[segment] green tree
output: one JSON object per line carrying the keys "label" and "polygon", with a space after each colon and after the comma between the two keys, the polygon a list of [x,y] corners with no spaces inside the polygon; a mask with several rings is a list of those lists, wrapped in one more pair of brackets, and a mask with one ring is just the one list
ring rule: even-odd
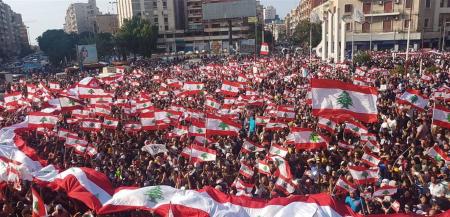
{"label": "green tree", "polygon": [[321,38],[321,24],[317,23],[311,23],[307,20],[303,20],[295,27],[294,31],[293,38],[292,38],[295,44],[306,47],[309,47],[310,39],[310,29],[311,31],[311,39],[312,47],[316,47],[320,42]]}
{"label": "green tree", "polygon": [[131,53],[135,56],[138,54],[142,55],[145,57],[150,57],[153,51],[156,47],[158,35],[158,30],[156,26],[152,26],[148,20],[142,19],[138,16],[134,16],[131,20],[125,20],[124,24],[116,35],[117,45],[121,54],[125,57],[127,53]]}
{"label": "green tree", "polygon": [[75,49],[75,42],[74,38],[70,35],[64,32],[64,31],[60,29],[58,30],[48,30],[41,35],[37,39],[40,48],[49,58],[49,60],[52,65],[58,65],[56,66],[62,65],[64,58],[69,60],[75,57],[76,52]]}
{"label": "green tree", "polygon": [[365,52],[361,52],[356,54],[353,60],[354,64],[359,65],[364,65],[370,62],[371,60],[371,55],[369,53]]}

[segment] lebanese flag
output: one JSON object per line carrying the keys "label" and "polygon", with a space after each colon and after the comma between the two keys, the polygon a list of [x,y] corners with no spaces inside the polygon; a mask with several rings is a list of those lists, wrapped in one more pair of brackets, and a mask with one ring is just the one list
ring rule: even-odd
{"label": "lebanese flag", "polygon": [[429,156],[437,162],[440,161],[444,161],[445,163],[449,163],[450,161],[450,157],[448,157],[446,153],[438,146],[437,145],[431,148],[427,151],[427,155]]}
{"label": "lebanese flag", "polygon": [[236,188],[239,191],[244,191],[246,194],[251,193],[254,187],[254,184],[247,183],[243,181],[239,178],[237,177],[234,182],[233,182],[231,186]]}
{"label": "lebanese flag", "polygon": [[270,117],[259,116],[255,116],[255,121],[257,126],[266,126],[266,124],[270,122]]}
{"label": "lebanese flag", "polygon": [[184,158],[191,159],[192,162],[198,162],[215,161],[216,159],[216,155],[217,155],[216,151],[208,148],[193,144],[193,145],[184,148],[181,154]]}
{"label": "lebanese flag", "polygon": [[269,47],[268,43],[262,42],[264,43],[261,43],[260,55],[268,55],[269,53]]}
{"label": "lebanese flag", "polygon": [[4,96],[4,100],[5,104],[12,103],[18,103],[18,101],[22,100],[23,96],[22,96],[21,92],[14,92],[10,93],[6,93]]}
{"label": "lebanese flag", "polygon": [[231,97],[225,97],[224,99],[223,108],[230,108],[234,105],[236,104],[236,100],[238,99]]}
{"label": "lebanese flag", "polygon": [[160,110],[154,112],[155,120],[155,121],[158,126],[165,125],[169,125],[171,122],[171,118],[170,120],[171,115],[172,114],[166,111]]}
{"label": "lebanese flag", "polygon": [[229,119],[209,114],[206,120],[206,125],[207,135],[225,135],[236,136],[238,135],[241,128],[240,124],[236,123],[233,121]]}
{"label": "lebanese flag", "polygon": [[237,96],[239,93],[240,84],[236,82],[233,82],[224,80],[221,87],[220,91],[223,95],[230,96]]}
{"label": "lebanese flag", "polygon": [[159,216],[168,216],[170,212],[175,216],[194,216],[198,217],[217,216],[284,216],[295,217],[302,216],[329,217],[358,216],[352,212],[348,210],[342,202],[334,200],[329,194],[314,194],[306,196],[300,195],[295,195],[288,197],[280,197],[267,200],[263,200],[246,196],[238,196],[226,194],[209,186],[199,190],[182,190],[162,185],[164,186],[151,186],[140,188],[126,188],[118,189],[112,198],[96,213],[102,215],[120,212],[124,213],[139,210],[144,210],[151,211]]}
{"label": "lebanese flag", "polygon": [[272,144],[271,149],[270,147],[269,154],[272,156],[279,156],[284,158],[287,154],[288,153],[288,149],[276,144]]}
{"label": "lebanese flag", "polygon": [[275,188],[276,188],[282,191],[285,195],[289,195],[295,192],[296,185],[291,181],[293,180],[288,180],[282,177],[278,177],[278,178],[275,184]]}
{"label": "lebanese flag", "polygon": [[71,146],[73,147],[78,145],[83,146],[87,146],[88,142],[82,139],[77,136],[68,135],[65,142],[66,145]]}
{"label": "lebanese flag", "polygon": [[138,122],[129,122],[124,124],[124,130],[127,132],[138,132],[142,130],[142,125]]}
{"label": "lebanese flag", "polygon": [[271,121],[267,123],[265,127],[265,130],[270,131],[276,131],[283,130],[283,129],[288,127],[287,124],[283,123],[284,122]]}
{"label": "lebanese flag", "polygon": [[84,130],[85,131],[93,131],[97,132],[101,130],[102,126],[102,122],[98,120],[94,119],[83,119],[85,120],[81,121],[80,129]]}
{"label": "lebanese flag", "polygon": [[77,109],[81,109],[82,107],[82,105],[74,100],[70,98],[66,97],[63,97],[59,98],[59,103],[62,111],[71,111]]}
{"label": "lebanese flag", "polygon": [[37,191],[32,187],[31,186],[32,194],[32,217],[47,217],[47,211],[43,200]]}
{"label": "lebanese flag", "polygon": [[400,97],[397,97],[397,101],[399,104],[403,104],[410,105],[415,108],[420,110],[424,110],[424,109],[428,104],[429,101],[427,97],[421,94],[420,93],[418,90],[414,90],[408,89],[410,90],[406,90]]}
{"label": "lebanese flag", "polygon": [[120,106],[124,106],[128,104],[128,98],[124,97],[118,97],[114,102],[115,105]]}
{"label": "lebanese flag", "polygon": [[113,118],[108,116],[104,116],[104,120],[102,124],[102,126],[106,129],[117,129],[118,123],[119,123],[118,119]]}
{"label": "lebanese flag", "polygon": [[361,159],[362,162],[367,164],[368,165],[372,167],[377,167],[379,163],[382,160],[377,156],[367,152],[364,152],[364,153]]}
{"label": "lebanese flag", "polygon": [[98,154],[98,151],[96,147],[92,145],[88,145],[86,149],[86,153],[91,157],[93,157]]}
{"label": "lebanese flag", "polygon": [[344,141],[339,141],[338,144],[338,146],[344,149],[350,150],[354,150],[355,146],[353,145],[351,145]]}
{"label": "lebanese flag", "polygon": [[183,84],[179,81],[176,79],[166,79],[166,82],[169,87],[176,88],[181,88]]}
{"label": "lebanese flag", "polygon": [[385,187],[381,187],[375,190],[372,196],[373,197],[381,197],[395,195],[393,194],[397,193],[397,188],[393,186],[383,186]]}
{"label": "lebanese flag", "polygon": [[370,140],[366,142],[364,148],[372,152],[380,153],[380,146],[377,141],[374,141]]}
{"label": "lebanese flag", "polygon": [[289,144],[295,144],[297,149],[312,150],[317,149],[326,148],[328,144],[328,139],[322,135],[319,134],[308,128],[301,128],[293,127],[290,129],[290,133],[286,138],[286,143]]}
{"label": "lebanese flag", "polygon": [[375,134],[367,133],[363,134],[361,134],[360,139],[360,140],[364,142],[369,141],[376,141],[376,139],[377,139]]}
{"label": "lebanese flag", "polygon": [[91,87],[87,85],[80,85],[79,83],[78,88],[78,94],[79,98],[96,98],[105,96],[105,93],[103,89],[94,87]]}
{"label": "lebanese flag", "polygon": [[349,133],[351,133],[355,135],[360,136],[363,134],[367,134],[368,133],[368,129],[364,125],[353,120],[348,120],[345,125],[344,132]]}
{"label": "lebanese flag", "polygon": [[72,110],[72,117],[81,119],[88,118],[89,118],[90,114],[91,114],[89,110],[83,110],[75,109],[77,110]]}
{"label": "lebanese flag", "polygon": [[220,103],[213,98],[211,97],[207,97],[205,103],[205,107],[209,109],[216,110],[220,109],[221,105]]}
{"label": "lebanese flag", "polygon": [[290,166],[287,161],[283,158],[279,156],[271,156],[270,158],[275,164],[277,169],[274,175],[278,177],[284,177],[284,178],[289,180],[292,179],[293,176],[292,175]]}
{"label": "lebanese flag", "polygon": [[437,104],[433,110],[433,115],[432,117],[433,121],[433,125],[440,126],[440,127],[450,129],[450,109],[448,109],[445,107]]}
{"label": "lebanese flag", "polygon": [[143,130],[156,130],[157,128],[156,124],[155,115],[154,113],[144,113],[140,115],[140,119],[141,125]]}
{"label": "lebanese flag", "polygon": [[58,120],[58,116],[42,112],[32,112],[28,114],[28,127],[31,128],[53,128],[57,123],[59,119]]}
{"label": "lebanese flag", "polygon": [[66,140],[68,137],[69,136],[77,137],[78,135],[79,134],[70,131],[66,129],[60,128],[57,135],[60,140]]}
{"label": "lebanese flag", "polygon": [[258,160],[257,166],[258,172],[262,174],[265,174],[270,176],[271,174],[269,164],[265,161],[260,160],[259,162]]}
{"label": "lebanese flag", "polygon": [[175,127],[174,128],[172,132],[176,137],[180,137],[189,133],[189,128],[187,126],[179,125]]}
{"label": "lebanese flag", "polygon": [[318,116],[331,117],[339,119],[344,118],[354,118],[362,121],[371,123],[377,121],[377,103],[378,93],[377,88],[365,86],[359,86],[334,80],[318,79],[311,79],[312,105],[312,114]]}
{"label": "lebanese flag", "polygon": [[114,189],[107,176],[100,172],[95,171],[94,169],[81,167],[72,167],[56,175],[40,177],[34,177],[39,181],[49,183],[49,185],[53,190],[62,189],[67,193],[68,197],[81,201],[90,209],[97,211],[102,207],[102,205],[107,203],[111,198],[114,193]]}
{"label": "lebanese flag", "polygon": [[356,184],[363,184],[374,183],[379,179],[378,172],[378,168],[376,169],[371,169],[360,166],[349,166],[348,169],[354,180]]}
{"label": "lebanese flag", "polygon": [[190,127],[189,125],[189,135],[194,136],[204,136],[206,133],[206,129],[205,122],[201,121],[193,120],[191,123]]}
{"label": "lebanese flag", "polygon": [[328,131],[329,133],[333,133],[335,130],[337,124],[330,119],[329,118],[319,117],[317,126],[322,129]]}
{"label": "lebanese flag", "polygon": [[141,101],[136,102],[136,104],[134,105],[136,109],[136,110],[141,111],[145,109],[147,109],[151,107],[152,105],[151,101],[149,100],[145,100]]}
{"label": "lebanese flag", "polygon": [[94,112],[96,115],[103,116],[107,116],[111,115],[111,107],[107,105],[101,104],[98,104],[94,105]]}
{"label": "lebanese flag", "polygon": [[180,94],[189,95],[196,94],[201,92],[203,90],[204,86],[204,84],[200,82],[185,82],[183,85],[182,90],[184,91]]}
{"label": "lebanese flag", "polygon": [[247,179],[251,179],[253,177],[254,173],[253,168],[251,166],[247,165],[243,162],[241,162],[241,166],[239,171],[239,175],[240,174],[247,178]]}
{"label": "lebanese flag", "polygon": [[338,192],[342,192],[344,193],[349,192],[354,192],[357,188],[356,186],[346,180],[345,178],[339,177],[339,178],[336,183],[336,189]]}
{"label": "lebanese flag", "polygon": [[248,153],[264,151],[264,148],[259,146],[252,142],[246,139],[245,139],[242,146],[241,152],[244,153]]}
{"label": "lebanese flag", "polygon": [[275,112],[274,110],[274,115],[276,119],[287,121],[291,121],[295,120],[295,112],[286,107],[279,107]]}
{"label": "lebanese flag", "polygon": [[56,91],[61,89],[60,86],[60,84],[55,82],[49,82],[49,89],[53,91],[57,90]]}

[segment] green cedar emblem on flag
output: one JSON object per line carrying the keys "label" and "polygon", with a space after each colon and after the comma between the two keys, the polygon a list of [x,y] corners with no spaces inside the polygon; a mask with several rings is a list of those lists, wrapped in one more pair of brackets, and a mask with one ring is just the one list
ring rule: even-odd
{"label": "green cedar emblem on flag", "polygon": [[450,122],[450,114],[447,114],[447,122]]}
{"label": "green cedar emblem on flag", "polygon": [[267,165],[264,165],[263,168],[264,171],[268,171],[269,169]]}
{"label": "green cedar emblem on flag", "polygon": [[203,153],[200,155],[203,160],[207,159],[207,157],[208,157],[206,153]]}
{"label": "green cedar emblem on flag", "polygon": [[367,178],[369,174],[368,175],[367,171],[363,171],[362,174],[363,177],[366,178]]}
{"label": "green cedar emblem on flag", "polygon": [[200,128],[199,127],[196,131],[198,132],[196,133],[203,133],[203,130]]}
{"label": "green cedar emblem on flag", "polygon": [[384,195],[389,195],[391,193],[387,190],[385,190],[381,193]]}
{"label": "green cedar emblem on flag", "polygon": [[42,117],[40,120],[41,123],[44,123],[48,121],[49,120],[45,117]]}
{"label": "green cedar emblem on flag", "polygon": [[33,202],[33,210],[37,211],[38,214],[39,212],[39,207],[38,202],[39,201],[35,200]]}
{"label": "green cedar emblem on flag", "polygon": [[108,125],[112,125],[112,121],[109,120],[105,123]]}
{"label": "green cedar emblem on flag", "polygon": [[313,131],[310,135],[310,139],[309,137],[310,142],[316,143],[320,141],[320,138],[318,134],[314,132]]}
{"label": "green cedar emblem on flag", "polygon": [[156,200],[162,200],[165,198],[161,195],[163,195],[163,193],[160,186],[155,186],[145,193],[144,195],[146,195],[148,200],[154,203],[155,203],[159,202]]}
{"label": "green cedar emblem on flag", "polygon": [[352,129],[354,130],[352,131],[359,132],[359,128],[357,127],[356,127]]}
{"label": "green cedar emblem on flag", "polygon": [[353,103],[351,98],[348,92],[344,91],[338,96],[337,101],[337,102],[341,107],[342,108],[349,109],[350,106],[353,106]]}
{"label": "green cedar emblem on flag", "polygon": [[93,89],[89,89],[88,93],[93,94],[95,91]]}
{"label": "green cedar emblem on flag", "polygon": [[218,127],[222,129],[223,130],[229,129],[230,128],[229,125],[223,122],[221,122]]}
{"label": "green cedar emblem on flag", "polygon": [[409,98],[411,102],[411,103],[415,104],[419,99],[418,96],[414,95],[413,95]]}

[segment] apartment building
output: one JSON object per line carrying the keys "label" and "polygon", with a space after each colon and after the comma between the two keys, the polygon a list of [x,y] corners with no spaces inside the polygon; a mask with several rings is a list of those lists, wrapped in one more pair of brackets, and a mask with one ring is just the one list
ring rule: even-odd
{"label": "apartment building", "polygon": [[265,23],[270,23],[274,20],[275,20],[277,14],[276,13],[276,8],[270,5],[266,7],[265,7],[263,11],[263,14]]}
{"label": "apartment building", "polygon": [[118,16],[115,14],[105,14],[101,15],[97,15],[96,17],[95,26],[96,33],[108,33],[115,34],[118,30]]}
{"label": "apartment building", "polygon": [[67,33],[80,33],[88,31],[91,32],[95,32],[95,28],[96,16],[100,14],[98,7],[96,5],[96,0],[89,0],[88,3],[74,3],[70,5],[66,12],[65,22],[64,27],[64,31]]}
{"label": "apartment building", "polygon": [[16,56],[20,54],[22,49],[29,46],[28,39],[27,30],[22,20],[22,16],[12,10],[10,6],[0,0],[0,63],[3,59],[7,59]]}
{"label": "apartment building", "polygon": [[[229,49],[228,41],[229,37],[228,33],[229,21],[232,26],[232,38],[238,41],[243,39],[247,39],[250,33],[250,24],[247,17],[232,19],[223,19],[207,20],[203,18],[203,0],[118,0],[119,26],[123,24],[124,20],[139,15],[143,18],[148,20],[159,29],[158,48],[167,52],[192,51],[211,50],[213,40],[216,45],[220,42],[220,49]],[[259,9],[262,23],[262,5]]]}

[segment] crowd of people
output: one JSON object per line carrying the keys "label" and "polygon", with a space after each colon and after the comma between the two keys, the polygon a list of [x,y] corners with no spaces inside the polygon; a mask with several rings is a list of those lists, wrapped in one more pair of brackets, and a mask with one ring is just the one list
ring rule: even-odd
{"label": "crowd of people", "polygon": [[[405,57],[401,55],[394,57],[388,53],[373,53],[370,61],[356,64],[347,63],[333,64],[293,55],[274,55],[270,57],[244,57],[203,58],[197,61],[185,61],[173,63],[145,60],[130,62],[130,69],[114,81],[98,78],[99,87],[112,96],[110,117],[119,120],[117,128],[112,130],[104,128],[99,131],[87,131],[74,124],[72,112],[63,111],[57,114],[60,120],[53,129],[21,131],[20,135],[39,156],[62,171],[72,167],[88,167],[105,174],[115,187],[167,185],[184,189],[198,189],[209,186],[228,194],[244,194],[252,197],[266,199],[290,196],[275,186],[277,179],[277,163],[269,160],[270,174],[261,174],[255,167],[253,176],[247,177],[240,173],[241,163],[252,166],[267,158],[270,148],[274,143],[289,150],[285,158],[290,168],[296,188],[292,194],[306,195],[326,192],[347,205],[354,211],[363,214],[412,213],[429,216],[446,212],[450,207],[450,178],[449,161],[432,159],[426,154],[430,148],[437,146],[448,155],[450,134],[449,129],[433,125],[432,110],[435,105],[448,106],[449,98],[437,99],[433,94],[439,90],[449,94],[449,68],[450,54],[431,53],[411,54],[411,61],[405,63]],[[318,126],[318,117],[312,115],[311,106],[308,101],[309,82],[311,78],[332,79],[352,83],[361,71],[367,85],[380,89],[378,97],[378,122],[365,124],[370,134],[375,134],[380,148],[379,178],[376,182],[358,185],[354,191],[340,191],[335,186],[339,179],[346,179],[350,184],[354,182],[347,166],[368,166],[360,160],[365,151],[360,136],[344,131],[345,123],[339,123],[331,132]],[[93,212],[80,201],[71,199],[63,192],[56,192],[28,181],[22,181],[20,190],[11,183],[3,184],[0,194],[1,216],[31,216],[31,185],[40,192],[51,216],[96,216]],[[155,130],[130,130],[125,127],[125,123],[140,123],[139,112],[125,106],[119,106],[114,102],[121,98],[133,99],[145,99],[151,102],[151,109],[183,112],[179,118]],[[226,116],[243,126],[238,135],[193,136],[189,133],[178,134],[174,131],[183,126],[188,128],[194,120],[188,111]],[[81,72],[63,76],[32,74],[29,78],[6,86],[6,93],[20,92],[27,98],[30,85],[47,87],[52,83],[58,83],[60,90],[70,89],[83,78],[98,75],[94,72]],[[0,112],[0,126],[5,127],[23,121],[28,113],[50,107],[48,101],[59,96],[61,91],[50,91],[49,95],[36,96],[47,99],[30,100],[30,105],[11,110],[4,106]],[[327,148],[311,149],[299,149],[286,142],[292,126],[311,129],[329,138]],[[272,130],[253,122],[259,117],[271,117],[278,106],[294,107],[295,117],[283,122],[287,125],[281,129]],[[97,153],[92,156],[78,153],[57,136],[59,129],[69,130],[96,147]],[[198,144],[218,152],[215,161],[195,162],[181,155],[182,150],[192,144]],[[408,89],[417,90],[431,99],[424,111],[397,102],[396,98]],[[223,109],[225,102],[228,98],[220,90],[224,80],[244,83],[233,104]],[[182,82],[203,82],[204,88],[200,93],[190,94],[180,93],[181,86],[170,84],[168,80]],[[394,186],[397,190],[395,194],[381,197],[370,197],[371,193],[382,186]],[[141,148],[148,144],[164,144],[168,151],[153,155]],[[242,147],[246,140],[263,148],[261,152],[243,152]],[[111,214],[110,216],[150,216],[152,212],[135,210],[135,212]],[[236,186],[236,179],[253,185],[251,191],[242,193]],[[204,103],[211,98],[220,103],[222,108],[213,110]],[[93,103],[91,99],[79,99],[85,110]],[[354,149],[344,149],[337,144],[341,141],[354,145]],[[106,116],[91,113],[89,118],[96,118],[103,122]],[[403,65],[403,73],[393,70]]]}

